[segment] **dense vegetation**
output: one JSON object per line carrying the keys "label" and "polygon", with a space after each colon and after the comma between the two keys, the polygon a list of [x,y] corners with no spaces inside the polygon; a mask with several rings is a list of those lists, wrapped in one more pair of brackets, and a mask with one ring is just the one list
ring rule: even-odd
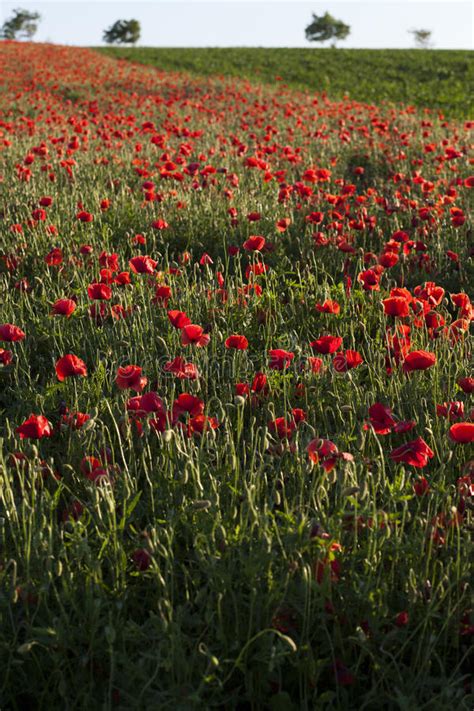
{"label": "dense vegetation", "polygon": [[468,154],[472,122],[448,122],[408,109],[370,106],[227,78],[195,78],[113,60],[85,49],[1,43],[2,86],[0,105],[0,708],[6,709],[295,709],[472,709],[472,518],[474,489],[472,339],[473,244],[469,210],[474,178]]}
{"label": "dense vegetation", "polygon": [[201,75],[220,75],[242,77],[274,83],[276,76],[293,88],[327,93],[332,98],[341,98],[346,95],[355,100],[378,103],[385,101],[439,109],[448,117],[473,118],[474,55],[473,51],[427,50],[390,50],[263,48],[105,48],[100,50],[114,57],[156,66],[162,70],[190,72]]}

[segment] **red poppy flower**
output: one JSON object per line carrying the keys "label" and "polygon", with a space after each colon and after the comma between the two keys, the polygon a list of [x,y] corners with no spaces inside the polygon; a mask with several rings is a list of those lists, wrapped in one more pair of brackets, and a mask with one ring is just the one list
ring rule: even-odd
{"label": "red poppy flower", "polygon": [[158,262],[154,260],[148,256],[137,256],[130,259],[129,262],[130,267],[134,273],[139,274],[151,274],[153,273]]}
{"label": "red poppy flower", "polygon": [[264,246],[266,241],[264,237],[259,235],[254,236],[250,236],[243,244],[243,248],[248,251],[261,251]]}
{"label": "red poppy flower", "polygon": [[40,439],[44,437],[50,437],[53,433],[53,429],[51,424],[44,415],[39,415],[31,414],[29,418],[23,422],[20,426],[15,429],[15,432],[19,435],[21,439]]}
{"label": "red poppy flower", "polygon": [[342,344],[343,338],[336,336],[327,335],[321,337],[314,341],[310,343],[310,346],[317,352],[321,354],[333,354],[339,349]]}
{"label": "red poppy flower", "polygon": [[142,368],[135,365],[130,365],[118,368],[115,382],[119,389],[131,389],[139,392],[144,389],[148,379],[142,375]]}
{"label": "red poppy flower", "polygon": [[93,221],[93,219],[94,219],[92,214],[85,211],[79,211],[76,216],[78,220],[84,223],[88,223]]}
{"label": "red poppy flower", "polygon": [[269,368],[276,370],[284,370],[288,368],[290,364],[294,357],[294,354],[281,349],[273,349],[268,352],[270,357]]}
{"label": "red poppy flower", "polygon": [[203,347],[207,345],[210,340],[210,336],[204,333],[203,327],[193,324],[189,324],[184,326],[181,330],[181,341],[182,345],[194,345],[197,347]]}
{"label": "red poppy flower", "polygon": [[165,307],[167,306],[168,302],[171,297],[172,293],[171,287],[167,285],[158,285],[155,292],[155,296],[153,300],[156,303]]}
{"label": "red poppy flower", "polygon": [[161,219],[157,219],[152,223],[152,227],[160,231],[165,229],[169,227],[168,223],[165,220]]}
{"label": "red poppy flower", "polygon": [[176,358],[168,362],[164,366],[164,371],[173,374],[180,379],[184,379],[195,380],[200,376],[197,367],[193,363],[187,362],[182,357],[176,357]]}
{"label": "red poppy flower", "polygon": [[424,477],[419,477],[413,484],[413,489],[415,493],[418,497],[424,496],[429,490],[429,484],[428,480]]}
{"label": "red poppy flower", "polygon": [[395,449],[390,453],[390,457],[393,461],[413,466],[419,468],[425,467],[430,459],[434,456],[434,453],[424,440],[420,437],[416,438],[416,439],[406,443]]}
{"label": "red poppy flower", "polygon": [[326,472],[330,472],[335,467],[338,460],[351,461],[353,460],[352,455],[346,452],[340,452],[332,440],[315,438],[311,441],[307,448],[308,456],[313,463],[320,463],[323,468]]}
{"label": "red poppy flower", "polygon": [[269,422],[268,425],[269,430],[277,435],[281,439],[291,439],[296,426],[294,422],[289,422],[283,417],[279,417]]}
{"label": "red poppy flower", "polygon": [[141,416],[152,413],[165,413],[166,411],[162,400],[155,391],[151,391],[141,395],[129,399],[126,406],[128,411],[140,417]]}
{"label": "red poppy flower", "polygon": [[235,394],[238,396],[242,397],[246,397],[250,392],[250,386],[246,383],[236,383],[235,388]]}
{"label": "red poppy flower", "polygon": [[324,217],[324,216],[323,212],[317,211],[313,212],[306,216],[306,221],[312,224],[319,224],[323,221]]}
{"label": "red poppy flower", "polygon": [[314,308],[321,313],[340,314],[340,307],[339,302],[327,299],[322,303],[317,303]]}
{"label": "red poppy flower", "polygon": [[242,335],[231,335],[226,339],[225,344],[225,348],[231,349],[244,350],[248,348],[248,341],[246,337]]}
{"label": "red poppy flower", "polygon": [[77,306],[76,302],[71,299],[59,299],[52,305],[52,315],[62,315],[68,317],[70,317],[75,310]]}
{"label": "red poppy flower", "polygon": [[364,290],[377,291],[381,288],[379,284],[380,280],[380,274],[375,271],[375,269],[370,269],[359,273],[358,277],[358,281],[363,285]]}
{"label": "red poppy flower", "polygon": [[3,349],[4,348],[0,348],[0,365],[5,366],[9,365],[12,361],[13,357],[13,355],[12,351]]}
{"label": "red poppy flower", "polygon": [[473,392],[474,392],[474,377],[465,377],[458,379],[457,383],[465,393],[469,394]]}
{"label": "red poppy flower", "polygon": [[395,419],[393,418],[391,409],[381,403],[376,403],[369,408],[369,419],[370,424],[364,424],[364,430],[368,430],[372,427],[376,434],[383,435],[390,433],[395,424]]}
{"label": "red poppy flower", "polygon": [[403,371],[407,373],[418,370],[425,370],[435,365],[436,361],[436,354],[422,350],[409,352],[406,356],[403,363]]}
{"label": "red poppy flower", "polygon": [[78,412],[62,415],[61,421],[65,426],[69,427],[74,430],[78,430],[82,428],[91,418],[90,414]]}
{"label": "red poppy flower", "polygon": [[55,368],[58,380],[62,382],[68,377],[78,375],[83,376],[87,376],[87,367],[83,360],[72,354],[67,354],[59,359],[56,363]]}
{"label": "red poppy flower", "polygon": [[474,422],[461,422],[452,425],[449,430],[449,436],[451,440],[457,443],[467,444],[468,443],[474,442]]}
{"label": "red poppy flower", "polygon": [[197,434],[201,435],[206,431],[210,429],[213,430],[219,428],[219,423],[214,417],[210,417],[203,414],[199,414],[189,419],[187,427],[188,435]]}
{"label": "red poppy flower", "polygon": [[136,569],[141,572],[145,571],[150,567],[152,560],[150,553],[144,548],[139,548],[134,551],[132,555],[132,561]]}
{"label": "red poppy flower", "polygon": [[63,254],[61,248],[54,248],[46,255],[45,259],[45,263],[49,266],[59,266],[63,261]]}
{"label": "red poppy flower", "polygon": [[313,374],[318,374],[321,370],[323,365],[323,361],[321,358],[315,357],[310,357],[312,356],[308,357],[306,361],[309,368]]}
{"label": "red poppy flower", "polygon": [[172,310],[167,313],[170,323],[176,328],[180,330],[185,326],[192,324],[185,312],[174,310]]}
{"label": "red poppy flower", "polygon": [[267,376],[261,372],[257,372],[254,378],[251,385],[251,389],[252,393],[256,394],[260,394],[260,393],[264,394],[268,392]]}
{"label": "red poppy flower", "polygon": [[409,316],[409,303],[406,298],[402,297],[397,297],[396,296],[381,300],[384,308],[384,314],[396,317],[403,318]]}
{"label": "red poppy flower", "polygon": [[187,393],[181,393],[174,402],[172,408],[173,424],[175,424],[181,415],[188,414],[193,417],[202,414],[204,410],[204,402],[199,398]]}
{"label": "red poppy flower", "polygon": [[276,223],[276,227],[277,231],[281,233],[285,232],[290,225],[291,223],[291,219],[286,217],[287,218],[282,218],[277,221]]}
{"label": "red poppy flower", "polygon": [[436,413],[438,417],[444,417],[450,420],[462,419],[464,416],[464,403],[460,401],[452,401],[454,402],[444,403],[441,405],[436,405]]}
{"label": "red poppy flower", "polygon": [[18,327],[14,325],[10,324],[4,324],[0,326],[0,341],[11,342],[15,342],[23,340],[27,335]]}
{"label": "red poppy flower", "polygon": [[110,286],[106,284],[102,283],[90,283],[87,290],[89,298],[96,300],[110,300],[112,296],[112,290]]}
{"label": "red poppy flower", "polygon": [[212,259],[209,254],[205,253],[203,253],[199,261],[200,266],[211,265],[214,263]]}
{"label": "red poppy flower", "polygon": [[363,360],[361,356],[358,351],[350,350],[345,351],[334,355],[332,362],[334,368],[336,372],[346,372],[357,367],[363,363]]}

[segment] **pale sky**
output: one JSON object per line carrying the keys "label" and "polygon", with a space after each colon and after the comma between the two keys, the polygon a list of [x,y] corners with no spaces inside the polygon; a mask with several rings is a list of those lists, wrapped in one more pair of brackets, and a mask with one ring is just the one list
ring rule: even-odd
{"label": "pale sky", "polygon": [[60,0],[45,2],[33,0],[0,0],[0,23],[9,17],[13,9],[19,7],[40,12],[42,19],[35,40],[74,45],[101,45],[103,30],[119,19],[137,19],[141,22],[142,34],[139,45],[163,47],[248,46],[275,47],[304,47],[319,46],[305,41],[304,30],[311,20],[312,13],[321,14],[327,11],[351,26],[351,33],[348,39],[338,45],[342,47],[377,48],[406,48],[415,46],[408,29],[431,29],[433,47],[441,49],[474,49],[474,18],[473,3],[462,0],[342,0],[329,0],[325,2],[311,2],[296,0],[276,0],[264,2],[260,0],[147,0],[123,2],[112,0]]}

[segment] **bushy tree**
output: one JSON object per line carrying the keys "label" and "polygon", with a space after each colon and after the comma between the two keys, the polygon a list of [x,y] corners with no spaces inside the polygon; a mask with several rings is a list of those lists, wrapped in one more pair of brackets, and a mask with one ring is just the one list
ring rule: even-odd
{"label": "bushy tree", "polygon": [[40,14],[36,12],[32,12],[22,9],[15,9],[12,16],[5,21],[0,31],[0,38],[9,40],[22,39],[22,38],[31,39],[38,29],[38,23],[41,18]]}
{"label": "bushy tree", "polygon": [[422,29],[413,29],[408,32],[414,36],[415,43],[417,48],[424,49],[428,49],[431,45],[431,37],[432,33],[430,30]]}
{"label": "bushy tree", "polygon": [[322,42],[330,40],[336,41],[345,39],[350,33],[350,26],[335,18],[326,11],[325,14],[320,16],[313,14],[311,23],[306,27],[305,31],[306,39],[312,42]]}
{"label": "bushy tree", "polygon": [[139,21],[132,19],[130,20],[118,20],[106,30],[104,31],[103,36],[104,41],[108,44],[136,44],[140,37],[141,29]]}

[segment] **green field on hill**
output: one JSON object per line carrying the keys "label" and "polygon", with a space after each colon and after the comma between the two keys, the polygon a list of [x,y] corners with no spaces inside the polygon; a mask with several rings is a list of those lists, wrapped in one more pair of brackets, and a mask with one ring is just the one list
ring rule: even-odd
{"label": "green field on hill", "polygon": [[468,88],[474,86],[474,52],[466,50],[402,50],[263,48],[107,48],[99,49],[110,56],[156,66],[167,71],[188,71],[199,75],[219,74],[257,79],[272,83],[278,76],[291,87],[329,93],[334,98],[346,96],[365,102],[389,101],[439,109],[448,117],[470,118],[474,116],[472,94]]}

